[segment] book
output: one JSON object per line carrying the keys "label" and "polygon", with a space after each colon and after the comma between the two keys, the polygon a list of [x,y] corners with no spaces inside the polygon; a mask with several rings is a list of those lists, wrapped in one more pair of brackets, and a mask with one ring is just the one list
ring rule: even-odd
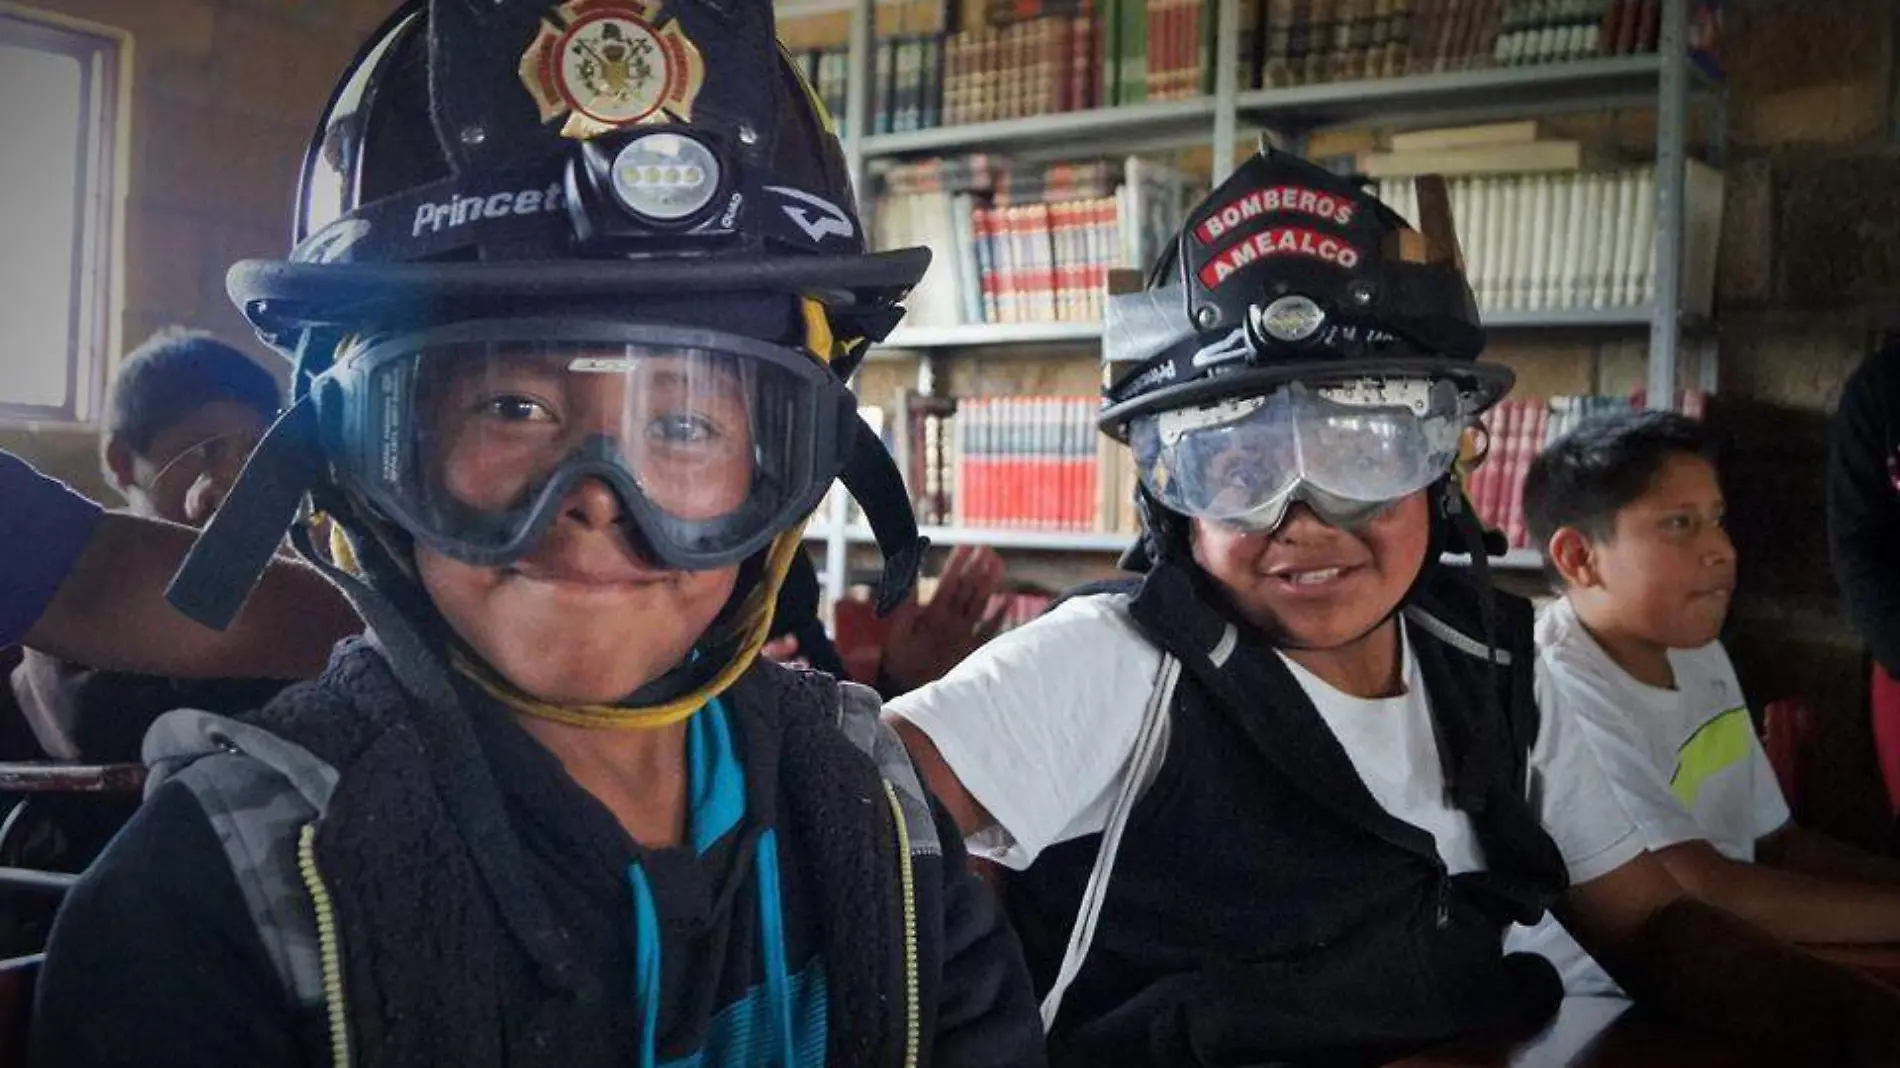
{"label": "book", "polygon": [[1420,130],[1393,134],[1386,140],[1392,153],[1409,153],[1478,146],[1533,143],[1539,138],[1539,124],[1536,119],[1518,121]]}
{"label": "book", "polygon": [[1449,176],[1488,173],[1577,170],[1584,164],[1584,151],[1580,141],[1552,140],[1513,144],[1481,144],[1459,147],[1403,152],[1367,152],[1358,156],[1359,171],[1370,178],[1432,174]]}

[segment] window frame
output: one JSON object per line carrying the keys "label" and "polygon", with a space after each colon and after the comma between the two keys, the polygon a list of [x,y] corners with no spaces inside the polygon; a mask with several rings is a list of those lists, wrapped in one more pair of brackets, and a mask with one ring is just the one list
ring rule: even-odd
{"label": "window frame", "polygon": [[120,294],[122,206],[125,197],[124,136],[126,73],[132,43],[124,33],[0,1],[0,44],[73,58],[79,64],[84,122],[76,148],[75,171],[81,177],[72,226],[71,306],[68,328],[65,401],[58,406],[17,403],[0,396],[0,425],[41,424],[92,425],[98,418],[114,338]]}

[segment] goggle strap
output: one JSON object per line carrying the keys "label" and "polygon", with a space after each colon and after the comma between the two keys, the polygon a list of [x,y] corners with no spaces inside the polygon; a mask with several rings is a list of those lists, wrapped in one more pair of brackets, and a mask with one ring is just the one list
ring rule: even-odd
{"label": "goggle strap", "polygon": [[907,489],[895,461],[878,436],[863,419],[855,419],[853,446],[840,476],[845,487],[861,505],[885,562],[878,586],[876,609],[878,616],[886,615],[907,599],[915,583],[928,542],[919,532]]}
{"label": "goggle strap", "polygon": [[276,420],[247,461],[229,496],[194,544],[167,588],[166,599],[182,614],[212,629],[225,630],[237,615],[276,552],[287,529],[292,526],[306,494],[319,479],[323,466],[315,407],[307,398],[298,400]]}

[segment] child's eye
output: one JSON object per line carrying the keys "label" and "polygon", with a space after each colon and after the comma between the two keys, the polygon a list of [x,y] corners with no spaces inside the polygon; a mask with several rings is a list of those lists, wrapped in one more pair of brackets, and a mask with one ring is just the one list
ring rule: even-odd
{"label": "child's eye", "polygon": [[677,413],[654,419],[649,426],[649,436],[671,444],[694,444],[708,441],[718,436],[718,432],[711,422],[701,417],[685,413]]}
{"label": "child's eye", "polygon": [[1689,530],[1694,525],[1691,517],[1684,515],[1673,515],[1665,518],[1664,523],[1665,529],[1674,532],[1683,532]]}
{"label": "child's eye", "polygon": [[554,420],[553,413],[542,403],[530,397],[515,395],[506,395],[488,399],[481,404],[480,410],[484,415],[506,422],[514,423],[531,422],[549,422]]}

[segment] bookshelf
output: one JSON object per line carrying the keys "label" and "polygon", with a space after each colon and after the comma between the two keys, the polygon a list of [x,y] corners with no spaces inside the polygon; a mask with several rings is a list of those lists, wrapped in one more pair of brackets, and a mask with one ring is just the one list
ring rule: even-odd
{"label": "bookshelf", "polygon": [[862,151],[866,159],[942,153],[1033,147],[1038,153],[1098,149],[1110,144],[1118,148],[1134,140],[1148,145],[1209,143],[1217,101],[1204,98],[1155,102],[1078,112],[1067,112],[869,136],[863,140]]}
{"label": "bookshelf", "polygon": [[[1066,553],[1093,553],[1119,555],[1133,543],[1135,535],[1103,533],[1074,533],[925,526],[919,529],[935,546],[978,545],[1004,549]],[[1491,568],[1518,571],[1542,570],[1543,562],[1538,550],[1519,547],[1489,561]],[[868,527],[852,524],[845,529],[845,539],[848,545],[870,545],[876,542]],[[1443,560],[1458,567],[1468,565],[1469,557],[1462,554],[1447,554]],[[827,531],[809,530],[805,536],[807,541],[825,540]]]}
{"label": "bookshelf", "polygon": [[[1211,91],[1195,97],[883,133],[872,131],[875,0],[780,0],[781,18],[802,10],[849,10],[848,81],[842,97],[845,154],[852,179],[869,216],[869,164],[945,153],[1009,152],[1027,159],[1054,160],[1080,151],[1119,154],[1202,145],[1210,147],[1215,185],[1230,170],[1243,136],[1261,133],[1293,151],[1304,151],[1308,136],[1339,128],[1373,125],[1397,129],[1488,122],[1635,107],[1655,109],[1653,224],[1656,238],[1648,300],[1629,305],[1492,310],[1484,317],[1498,331],[1648,332],[1644,395],[1650,404],[1668,404],[1677,394],[1680,355],[1694,343],[1699,387],[1712,393],[1717,369],[1713,338],[1685,308],[1689,108],[1695,102],[1711,109],[1706,162],[1722,165],[1725,114],[1724,87],[1689,54],[1691,0],[1658,0],[1653,52],[1582,59],[1244,89],[1240,69],[1241,0],[1209,0]],[[946,380],[941,362],[980,354],[1017,356],[1085,347],[1101,338],[1098,323],[986,323],[900,328],[871,356],[871,361],[916,360],[919,389]],[[1109,553],[1124,548],[1130,535],[927,527],[924,532],[937,544],[971,543],[1051,553]],[[869,531],[850,523],[846,502],[838,498],[813,522],[806,539],[825,544],[825,588],[833,598],[843,595],[851,546],[869,542]],[[1531,571],[1541,566],[1534,551],[1518,549],[1492,566]]]}
{"label": "bookshelf", "polygon": [[875,359],[894,350],[903,351],[961,349],[1098,342],[1103,334],[1099,323],[1053,322],[1049,323],[969,324],[953,326],[910,328],[901,327],[885,340],[880,351],[874,351],[870,358]]}
{"label": "bookshelf", "polygon": [[[921,533],[937,546],[976,545],[996,548],[1056,552],[1119,554],[1131,545],[1136,536],[1124,533],[1093,533],[936,526],[920,526]],[[851,545],[873,544],[875,540],[869,527],[853,524],[845,529],[845,541]],[[827,531],[809,530],[806,535],[807,541],[828,538]]]}
{"label": "bookshelf", "polygon": [[[999,348],[1099,342],[1102,332],[1099,323],[1053,322],[984,324],[909,328],[901,326],[869,357],[874,360],[908,358],[920,351]],[[1599,308],[1589,307],[1528,310],[1504,309],[1487,312],[1483,317],[1487,326],[1501,330],[1596,328],[1647,328],[1656,314],[1655,305],[1645,304]],[[1685,317],[1685,323],[1694,322],[1693,317]]]}

